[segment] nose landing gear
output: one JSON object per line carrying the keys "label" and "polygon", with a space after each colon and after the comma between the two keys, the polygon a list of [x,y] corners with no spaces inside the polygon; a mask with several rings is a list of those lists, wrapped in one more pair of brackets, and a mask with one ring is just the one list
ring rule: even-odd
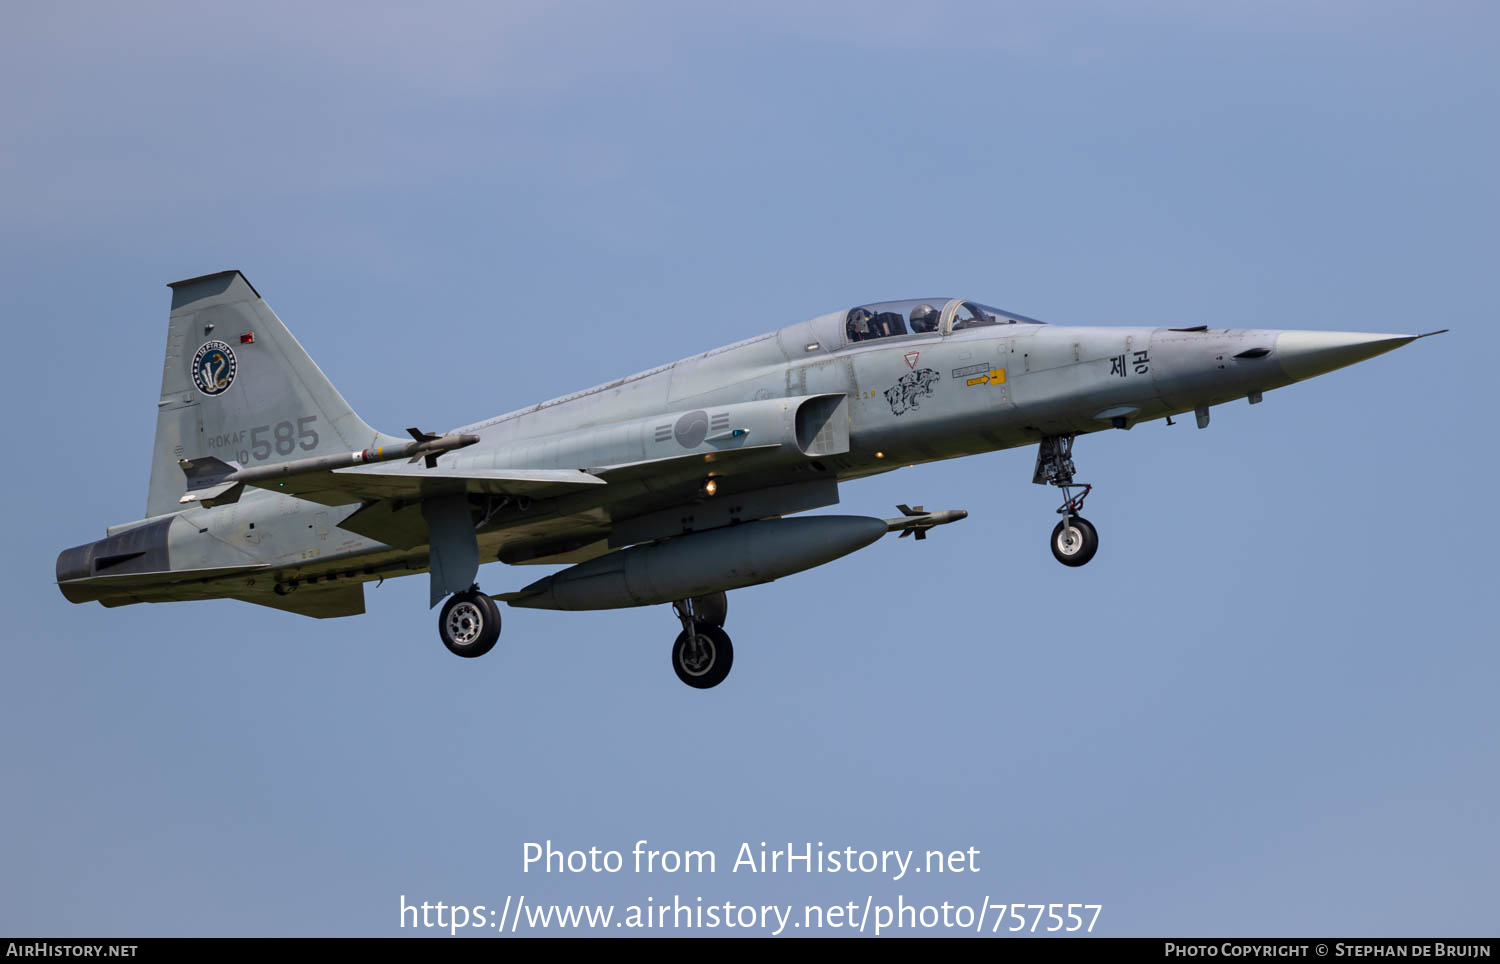
{"label": "nose landing gear", "polygon": [[1074,435],[1044,437],[1040,443],[1033,483],[1054,485],[1062,490],[1066,501],[1056,511],[1064,517],[1054,529],[1050,539],[1053,556],[1061,563],[1071,567],[1085,566],[1094,556],[1098,547],[1098,534],[1094,526],[1078,514],[1092,488],[1091,484],[1073,482],[1076,469],[1071,456]]}

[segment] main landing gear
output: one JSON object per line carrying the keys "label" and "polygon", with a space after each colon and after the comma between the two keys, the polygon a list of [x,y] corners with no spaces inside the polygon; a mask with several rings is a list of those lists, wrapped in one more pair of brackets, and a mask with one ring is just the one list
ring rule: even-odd
{"label": "main landing gear", "polygon": [[1054,529],[1050,539],[1053,556],[1061,563],[1071,567],[1083,566],[1094,557],[1098,547],[1098,534],[1094,526],[1078,514],[1092,488],[1090,484],[1073,482],[1075,467],[1071,455],[1074,435],[1044,437],[1040,443],[1033,483],[1050,484],[1062,489],[1066,501],[1056,511],[1064,517]]}
{"label": "main landing gear", "polygon": [[721,593],[675,601],[672,606],[683,627],[672,647],[672,665],[679,679],[691,687],[705,689],[716,686],[726,678],[733,664],[733,650],[731,640],[722,628],[727,615],[727,596]]}
{"label": "main landing gear", "polygon": [[497,641],[501,630],[501,618],[498,607],[492,598],[480,591],[476,585],[466,591],[453,594],[442,607],[439,618],[440,636],[447,650],[461,657],[476,658],[484,655],[492,649]]}

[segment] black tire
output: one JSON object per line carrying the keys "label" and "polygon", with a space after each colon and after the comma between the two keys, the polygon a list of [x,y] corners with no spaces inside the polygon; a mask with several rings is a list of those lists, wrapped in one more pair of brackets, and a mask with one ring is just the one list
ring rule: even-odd
{"label": "black tire", "polygon": [[501,618],[497,604],[484,593],[473,590],[453,595],[443,606],[439,618],[439,633],[445,647],[454,654],[466,658],[477,658],[489,652],[497,642],[501,629]]}
{"label": "black tire", "polygon": [[1070,520],[1060,521],[1054,529],[1050,540],[1053,556],[1062,564],[1072,567],[1083,566],[1093,558],[1098,548],[1098,534],[1094,526],[1087,520],[1074,515]]}
{"label": "black tire", "polygon": [[686,631],[679,634],[673,646],[672,657],[673,668],[680,680],[691,687],[702,689],[712,688],[722,682],[729,674],[733,661],[733,649],[729,636],[720,628],[707,623],[697,622],[694,629],[699,639],[699,651],[696,657],[688,649],[689,637]]}

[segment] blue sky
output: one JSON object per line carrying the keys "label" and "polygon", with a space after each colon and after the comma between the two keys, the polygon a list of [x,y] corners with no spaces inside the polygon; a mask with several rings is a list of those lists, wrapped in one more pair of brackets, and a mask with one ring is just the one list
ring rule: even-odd
{"label": "blue sky", "polygon": [[[1096,933],[1122,935],[1492,934],[1497,844],[1493,514],[1482,499],[1493,477],[1499,17],[1487,3],[1103,4],[752,4],[734,12],[692,4],[174,5],[45,4],[7,10],[0,34],[0,315],[13,457],[7,488],[0,761],[0,932],[70,934],[398,934],[398,896],[497,907],[510,894],[537,901],[794,903],[1019,901],[1103,903]],[[367,421],[388,430],[459,425],[855,303],[951,292],[1051,321],[1454,333],[1215,414],[1209,431],[1157,423],[1078,442],[1102,549],[1078,572],[1049,558],[1054,494],[1030,484],[1031,449],[920,467],[844,487],[841,510],[887,516],[898,501],[971,512],[921,545],[890,539],[823,569],[731,595],[734,675],[706,694],[678,684],[667,663],[674,626],[666,609],[570,614],[509,610],[496,652],[470,664],[441,649],[421,578],[371,588],[365,617],[321,623],[228,601],[114,609],[66,604],[52,584],[55,553],[141,515],[171,280],[240,267]],[[980,873],[945,878],[728,874],[737,847],[762,841],[878,850],[978,848]],[[522,843],[549,839],[561,847],[713,849],[721,870],[701,877],[523,874]],[[537,576],[490,565],[481,584],[501,593]]]}

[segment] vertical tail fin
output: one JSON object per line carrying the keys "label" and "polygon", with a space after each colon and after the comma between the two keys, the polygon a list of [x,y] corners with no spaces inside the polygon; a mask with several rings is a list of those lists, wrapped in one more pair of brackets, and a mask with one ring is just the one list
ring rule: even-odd
{"label": "vertical tail fin", "polygon": [[178,460],[212,456],[250,466],[399,442],[369,427],[351,408],[240,271],[232,270],[169,284],[173,293],[146,516],[153,517],[177,511],[186,482]]}

